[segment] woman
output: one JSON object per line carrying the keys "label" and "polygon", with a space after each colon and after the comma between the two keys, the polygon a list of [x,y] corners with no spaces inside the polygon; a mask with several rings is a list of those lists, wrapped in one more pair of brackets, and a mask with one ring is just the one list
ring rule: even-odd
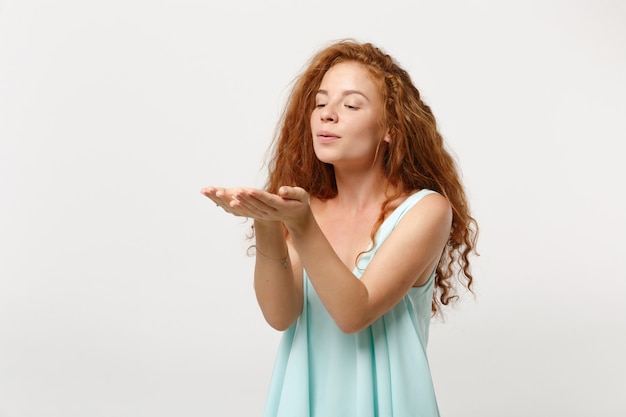
{"label": "woman", "polygon": [[253,219],[256,242],[255,292],[266,322],[283,333],[266,406],[265,416],[300,417],[439,416],[426,353],[430,316],[456,297],[451,279],[456,272],[471,290],[472,279],[468,257],[475,247],[476,229],[454,161],[445,149],[430,108],[423,103],[407,72],[391,58],[373,45],[343,40],[318,52],[295,84],[283,116],[274,147],[266,189],[206,187],[202,192],[228,213]]}

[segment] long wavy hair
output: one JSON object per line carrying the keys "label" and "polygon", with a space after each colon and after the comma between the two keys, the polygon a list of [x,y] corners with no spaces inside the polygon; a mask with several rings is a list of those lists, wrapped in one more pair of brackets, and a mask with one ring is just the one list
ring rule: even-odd
{"label": "long wavy hair", "polygon": [[316,157],[313,147],[310,117],[315,105],[315,96],[325,74],[332,66],[342,62],[357,62],[367,69],[377,84],[384,104],[384,108],[381,122],[388,130],[391,140],[382,142],[380,150],[385,174],[393,192],[387,196],[371,232],[372,240],[384,220],[392,210],[392,202],[401,196],[420,189],[434,190],[447,198],[453,210],[453,217],[450,235],[435,273],[435,287],[432,304],[432,312],[436,315],[442,305],[447,305],[458,298],[458,292],[453,281],[454,275],[468,290],[472,291],[473,278],[470,267],[469,257],[475,250],[478,228],[475,220],[470,214],[466,196],[455,161],[446,149],[430,107],[423,102],[409,75],[393,58],[370,43],[359,43],[353,40],[341,40],[323,49],[313,56],[304,72],[296,79],[276,131],[268,167],[269,174],[265,189],[275,194],[282,185],[296,185],[305,189],[310,195],[323,200],[330,199],[338,195],[333,166],[322,162]]}

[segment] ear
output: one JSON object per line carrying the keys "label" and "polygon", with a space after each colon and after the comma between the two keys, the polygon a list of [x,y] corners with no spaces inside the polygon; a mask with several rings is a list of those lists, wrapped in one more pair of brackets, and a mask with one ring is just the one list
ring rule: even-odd
{"label": "ear", "polygon": [[390,143],[391,141],[390,129],[387,129],[387,133],[386,131],[384,138],[383,139],[385,142]]}

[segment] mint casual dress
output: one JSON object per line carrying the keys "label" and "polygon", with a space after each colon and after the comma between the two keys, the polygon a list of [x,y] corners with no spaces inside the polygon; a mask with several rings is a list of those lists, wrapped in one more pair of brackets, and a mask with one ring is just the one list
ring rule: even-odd
{"label": "mint casual dress", "polygon": [[[425,285],[412,288],[394,307],[364,330],[353,334],[345,334],[337,326],[327,311],[313,288],[305,271],[304,276],[304,303],[301,315],[282,337],[271,382],[264,417],[439,417],[426,351],[428,337],[434,279],[434,270]],[[379,228],[375,241],[376,246],[361,257],[353,273],[360,278],[371,259],[408,210],[433,191],[422,190],[411,195],[397,207]]]}

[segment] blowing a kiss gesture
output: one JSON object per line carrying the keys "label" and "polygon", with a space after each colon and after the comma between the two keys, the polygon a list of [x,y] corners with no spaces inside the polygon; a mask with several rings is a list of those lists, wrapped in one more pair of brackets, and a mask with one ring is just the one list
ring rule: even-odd
{"label": "blowing a kiss gesture", "polygon": [[454,160],[445,148],[434,117],[407,73],[389,56],[374,46],[347,41],[334,44],[316,54],[303,74],[296,80],[276,135],[265,190],[245,187],[225,188],[208,186],[200,192],[231,215],[254,219],[254,291],[263,316],[274,329],[284,331],[267,402],[265,417],[322,416],[414,416],[435,417],[439,416],[426,354],[430,316],[456,298],[453,277],[458,276],[468,289],[472,283],[468,256],[475,246],[475,226]]}

